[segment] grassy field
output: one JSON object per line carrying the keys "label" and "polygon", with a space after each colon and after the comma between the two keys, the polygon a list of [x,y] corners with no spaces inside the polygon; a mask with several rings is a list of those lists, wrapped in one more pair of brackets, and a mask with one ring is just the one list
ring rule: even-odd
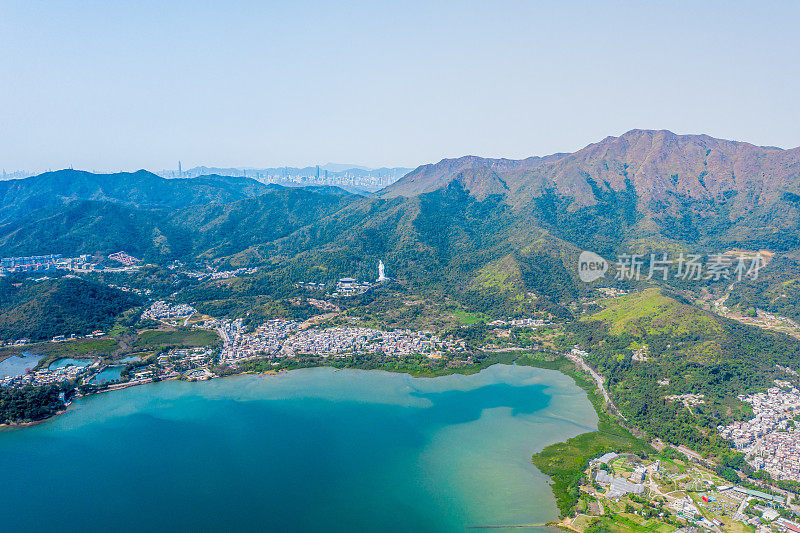
{"label": "grassy field", "polygon": [[173,331],[151,330],[140,333],[135,342],[136,348],[143,350],[169,346],[183,346],[187,347],[206,346],[214,345],[220,343],[220,338],[215,332],[208,330],[177,330]]}
{"label": "grassy field", "polygon": [[476,288],[492,288],[504,293],[515,293],[520,291],[523,287],[522,276],[519,265],[512,255],[508,255],[492,262],[483,267],[474,278],[473,283]]}
{"label": "grassy field", "polygon": [[7,347],[0,350],[0,360],[27,352],[44,357],[37,366],[42,367],[57,359],[65,357],[82,358],[111,357],[120,347],[114,339],[100,338],[92,338],[90,339],[81,339],[56,343],[46,342],[14,347]]}
{"label": "grassy field", "polygon": [[641,517],[634,514],[622,513],[616,513],[611,517],[606,516],[592,519],[584,518],[582,524],[586,531],[590,531],[616,533],[669,533],[675,531],[677,527],[654,520],[646,520]]}
{"label": "grassy field", "polygon": [[652,288],[639,292],[632,293],[616,298],[603,300],[604,309],[593,315],[583,318],[583,320],[598,320],[607,324],[611,335],[630,334],[635,337],[643,337],[647,335],[661,334],[677,337],[685,335],[709,338],[722,333],[722,327],[712,314],[663,295],[660,289]]}
{"label": "grassy field", "polygon": [[474,312],[470,312],[460,309],[453,310],[453,314],[460,323],[464,325],[471,325],[486,319],[485,315],[481,313]]}

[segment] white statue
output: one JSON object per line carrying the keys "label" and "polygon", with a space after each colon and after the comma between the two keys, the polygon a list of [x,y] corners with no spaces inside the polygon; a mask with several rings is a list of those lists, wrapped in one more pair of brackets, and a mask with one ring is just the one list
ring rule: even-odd
{"label": "white statue", "polygon": [[377,281],[378,282],[382,282],[387,280],[388,279],[385,275],[385,269],[384,264],[382,260],[379,260],[378,269],[379,275]]}

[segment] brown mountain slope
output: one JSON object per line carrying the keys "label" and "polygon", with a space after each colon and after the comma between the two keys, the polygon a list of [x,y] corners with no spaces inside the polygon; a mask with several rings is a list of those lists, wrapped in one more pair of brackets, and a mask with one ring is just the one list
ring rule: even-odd
{"label": "brown mountain slope", "polygon": [[676,196],[694,200],[711,200],[735,193],[739,196],[733,203],[738,206],[760,202],[770,204],[780,199],[785,191],[797,192],[800,184],[800,148],[789,150],[760,147],[748,143],[717,139],[704,135],[677,135],[669,131],[633,130],[619,137],[610,137],[551,163],[536,168],[527,176],[522,176],[517,191],[520,200],[527,199],[523,189],[531,183],[552,183],[562,195],[574,197],[585,205],[592,205],[594,197],[589,180],[616,190],[624,190],[626,179],[632,182],[641,200],[647,203],[650,199],[665,201]]}
{"label": "brown mountain slope", "polygon": [[[771,204],[782,198],[785,192],[800,192],[800,148],[787,150],[713,138],[706,135],[678,135],[665,130],[632,130],[619,137],[609,137],[571,154],[557,154],[520,160],[492,159],[468,156],[419,167],[381,193],[383,197],[410,196],[437,189],[455,180],[479,189],[508,189],[509,203],[518,205],[538,196],[543,189],[552,189],[564,196],[574,197],[581,205],[592,205],[595,201],[591,180],[601,187],[622,190],[626,188],[626,180],[630,180],[642,200],[667,200],[675,196],[693,200],[711,200],[736,192],[744,197],[733,201],[737,205],[759,202]],[[480,176],[488,183],[480,183]]]}
{"label": "brown mountain slope", "polygon": [[635,198],[635,208],[647,235],[653,227],[661,227],[676,238],[684,239],[696,234],[714,232],[725,240],[736,241],[743,235],[769,239],[777,232],[788,229],[797,230],[800,219],[800,148],[788,149],[755,146],[749,143],[717,139],[706,135],[679,135],[663,130],[632,130],[619,137],[609,137],[573,153],[520,160],[487,159],[471,156],[420,167],[383,191],[382,197],[412,196],[457,182],[480,200],[490,194],[503,194],[506,203],[518,210],[527,210],[544,196],[564,197],[558,209],[572,211],[614,201],[622,193]]}
{"label": "brown mountain slope", "polygon": [[435,164],[422,165],[406,175],[402,179],[379,192],[381,196],[388,198],[403,196],[409,197],[439,189],[455,179],[463,180],[484,193],[488,190],[499,192],[498,188],[508,190],[497,178],[502,174],[531,170],[544,163],[557,160],[567,154],[554,154],[543,157],[532,157],[520,160],[483,158],[476,156],[465,156],[454,159],[444,159]]}

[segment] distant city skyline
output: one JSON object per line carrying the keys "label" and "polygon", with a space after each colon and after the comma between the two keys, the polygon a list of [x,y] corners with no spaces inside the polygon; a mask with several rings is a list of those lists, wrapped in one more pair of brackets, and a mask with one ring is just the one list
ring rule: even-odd
{"label": "distant city skyline", "polygon": [[280,166],[274,165],[250,166],[237,165],[224,167],[216,165],[199,164],[185,165],[180,159],[173,168],[161,168],[157,169],[147,168],[124,169],[104,168],[75,168],[72,164],[66,167],[56,168],[28,169],[18,169],[0,168],[0,178],[5,179],[24,177],[66,169],[72,169],[95,173],[111,173],[144,170],[160,175],[171,175],[187,174],[198,169],[209,169],[251,171],[259,171],[267,169],[313,169],[317,167],[323,172],[344,172],[353,170],[376,171],[383,169],[392,170],[400,169],[411,170],[417,167],[391,167],[387,166],[373,167],[357,164],[346,164],[329,162],[324,164],[312,163],[297,166],[291,165],[284,165]]}
{"label": "distant city skyline", "polygon": [[799,105],[800,73],[794,68],[800,37],[793,24],[800,17],[800,3],[785,1],[765,3],[693,2],[537,2],[505,1],[489,3],[438,2],[270,3],[247,1],[199,4],[192,2],[27,2],[10,0],[0,7],[0,136],[0,168],[37,172],[70,167],[102,171],[158,170],[199,165],[226,167],[301,166],[318,161],[356,161],[368,167],[410,167],[464,155],[517,158],[578,150],[588,144],[635,128],[660,129],[790,148],[800,145]]}

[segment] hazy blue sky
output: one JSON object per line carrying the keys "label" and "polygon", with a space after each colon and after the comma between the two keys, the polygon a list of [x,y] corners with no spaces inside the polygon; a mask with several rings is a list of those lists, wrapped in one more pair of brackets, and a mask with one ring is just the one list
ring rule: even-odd
{"label": "hazy blue sky", "polygon": [[178,165],[257,166],[335,162],[410,166],[466,154],[517,158],[574,149],[633,128],[665,128],[680,133],[700,133],[786,148],[800,145],[800,2],[500,2],[333,2],[68,1],[0,0],[0,168],[162,169]]}

